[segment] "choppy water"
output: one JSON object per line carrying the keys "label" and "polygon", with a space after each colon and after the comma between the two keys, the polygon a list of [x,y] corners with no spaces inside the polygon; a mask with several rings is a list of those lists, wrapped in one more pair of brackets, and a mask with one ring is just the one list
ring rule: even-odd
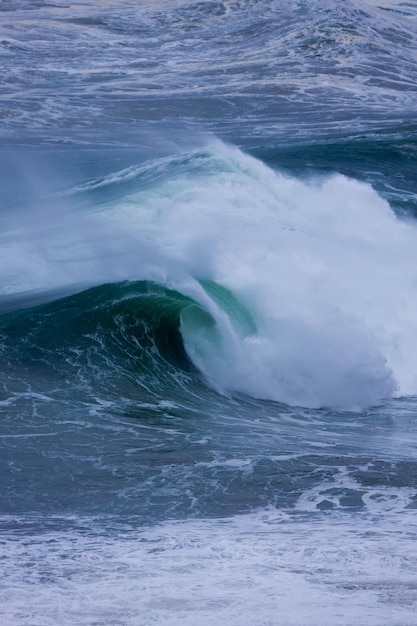
{"label": "choppy water", "polygon": [[0,7],[1,130],[0,171],[0,431],[1,617],[10,626],[86,625],[217,624],[268,626],[414,626],[417,594],[414,548],[417,535],[417,372],[417,270],[416,185],[417,4],[391,0],[253,1],[46,2],[3,0]]}

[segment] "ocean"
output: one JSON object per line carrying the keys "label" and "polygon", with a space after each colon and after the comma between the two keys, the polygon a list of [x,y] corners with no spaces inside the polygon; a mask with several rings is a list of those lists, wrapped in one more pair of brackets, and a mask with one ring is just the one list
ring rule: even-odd
{"label": "ocean", "polygon": [[0,621],[6,626],[416,626],[417,619],[417,3],[411,0],[1,0],[0,7]]}

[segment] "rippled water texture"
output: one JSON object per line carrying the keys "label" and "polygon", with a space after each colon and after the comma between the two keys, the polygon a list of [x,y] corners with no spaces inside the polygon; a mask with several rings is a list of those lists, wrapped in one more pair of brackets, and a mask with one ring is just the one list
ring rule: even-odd
{"label": "rippled water texture", "polygon": [[56,3],[4,1],[1,9],[0,44],[2,83],[3,134],[13,139],[19,134],[42,141],[108,142],[131,143],[132,135],[138,145],[155,140],[151,132],[164,126],[163,134],[179,135],[173,124],[191,133],[209,130],[233,140],[251,138],[263,145],[276,146],[277,140],[293,143],[315,134],[335,137],[403,124],[414,124],[414,105],[416,93],[416,7],[412,2],[314,1],[295,0],[289,3],[280,0],[207,2],[180,1],[136,3],[130,2]]}
{"label": "rippled water texture", "polygon": [[190,624],[244,626],[414,626],[417,604],[415,551],[417,494],[416,260],[416,164],[417,4],[387,0],[131,1],[60,2],[2,0],[0,7],[0,305],[0,620],[9,626],[136,626]]}

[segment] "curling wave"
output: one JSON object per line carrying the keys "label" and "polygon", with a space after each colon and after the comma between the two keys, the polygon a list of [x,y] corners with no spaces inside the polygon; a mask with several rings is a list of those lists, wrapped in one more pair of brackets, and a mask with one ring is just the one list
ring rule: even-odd
{"label": "curling wave", "polygon": [[[151,325],[162,343],[173,327],[186,359],[192,362],[212,387],[223,393],[241,393],[294,405],[355,409],[375,404],[395,395],[417,394],[417,378],[413,364],[417,346],[416,295],[417,231],[414,222],[399,220],[389,205],[369,185],[337,175],[330,178],[303,181],[277,173],[243,152],[217,142],[204,150],[148,162],[75,189],[64,197],[68,207],[65,220],[51,221],[47,231],[34,225],[2,250],[5,291],[12,293],[16,283],[23,289],[64,287],[77,291],[76,285],[145,281],[147,307],[152,303],[152,315],[144,312],[142,295],[140,314],[156,320]],[[150,295],[150,285],[159,285],[159,295]]]}

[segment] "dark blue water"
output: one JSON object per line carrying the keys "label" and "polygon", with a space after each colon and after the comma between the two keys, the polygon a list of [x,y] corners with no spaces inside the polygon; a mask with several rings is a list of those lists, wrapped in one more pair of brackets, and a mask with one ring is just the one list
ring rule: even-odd
{"label": "dark blue water", "polygon": [[0,11],[0,440],[1,608],[2,620],[10,626],[196,624],[402,626],[415,624],[417,566],[412,556],[416,538],[417,351],[416,106],[417,4],[390,0],[254,1],[54,2],[2,0]]}

